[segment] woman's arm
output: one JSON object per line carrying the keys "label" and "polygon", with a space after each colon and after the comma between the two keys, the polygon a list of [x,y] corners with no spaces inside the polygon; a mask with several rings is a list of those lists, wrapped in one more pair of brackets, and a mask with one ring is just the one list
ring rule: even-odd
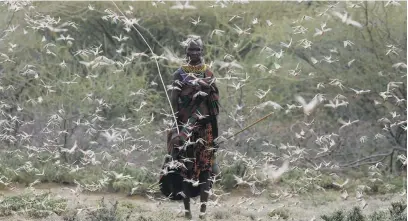
{"label": "woman's arm", "polygon": [[[178,113],[178,104],[179,96],[181,91],[182,86],[179,84],[181,77],[179,72],[177,71],[172,75],[174,75],[173,82],[172,84],[173,88],[171,91],[170,99],[172,108],[175,113],[176,117],[178,116],[177,111]],[[180,90],[176,89],[176,87],[180,89]]]}

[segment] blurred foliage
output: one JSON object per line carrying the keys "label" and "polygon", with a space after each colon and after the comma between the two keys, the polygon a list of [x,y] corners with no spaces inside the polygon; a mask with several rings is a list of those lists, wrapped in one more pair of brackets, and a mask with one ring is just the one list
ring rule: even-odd
{"label": "blurred foliage", "polygon": [[279,208],[275,209],[269,212],[268,215],[270,217],[279,217],[278,219],[288,220],[290,216],[289,213],[288,209],[284,208]]}
{"label": "blurred foliage", "polygon": [[247,169],[245,165],[246,164],[241,161],[238,161],[229,167],[224,167],[221,172],[221,184],[225,189],[226,190],[231,190],[235,187],[237,183],[234,176],[241,177],[247,172]]}
{"label": "blurred foliage", "polygon": [[[141,192],[158,178],[158,170],[165,154],[166,121],[172,120],[164,86],[171,84],[172,74],[180,65],[173,57],[184,58],[184,48],[179,44],[190,34],[200,35],[205,43],[205,60],[214,69],[221,97],[220,134],[225,136],[230,129],[235,132],[273,110],[274,115],[223,144],[222,149],[244,153],[249,157],[271,161],[289,160],[300,169],[283,177],[281,182],[292,185],[294,190],[307,189],[301,179],[304,168],[320,168],[329,170],[365,168],[367,179],[375,178],[369,172],[377,172],[381,175],[397,176],[399,171],[406,171],[406,81],[407,18],[406,2],[399,2],[400,6],[379,2],[253,2],[246,4],[230,3],[213,7],[207,2],[192,2],[198,10],[171,10],[172,2],[156,3],[156,7],[150,2],[7,2],[0,7],[1,24],[0,47],[0,92],[2,158],[0,171],[7,181],[29,184],[35,181],[73,183],[77,181],[93,190],[104,188],[114,191],[129,191],[142,181]],[[335,109],[322,106],[309,116],[305,116],[300,108],[289,109],[289,105],[298,105],[293,95],[300,95],[309,101],[318,93],[326,95],[325,105],[341,94],[349,104]],[[242,177],[248,168],[247,162],[228,156],[219,158],[224,162],[221,182],[227,190],[236,184],[233,174]],[[342,13],[345,9],[352,18],[362,24],[362,28],[344,24],[329,12],[333,9]],[[319,179],[306,184],[312,189],[317,186],[328,188],[333,178],[323,174]],[[372,191],[393,190],[389,183],[372,183]],[[319,145],[316,141],[320,137],[333,133],[341,135],[330,138],[330,144]],[[338,118],[359,122],[339,131]],[[271,107],[253,108],[267,101],[273,101],[283,107],[274,111]],[[222,63],[234,60],[243,68],[222,68]],[[331,30],[321,35],[314,36],[324,23]],[[112,171],[132,179],[116,180]],[[163,55],[156,66],[153,55]],[[371,91],[358,95],[351,89]],[[336,78],[345,88],[331,84]],[[259,90],[268,91],[262,98],[258,97]],[[215,28],[224,31],[221,35],[213,34]],[[238,34],[238,27],[251,33]],[[352,46],[343,46],[346,40],[353,42]],[[379,95],[386,91],[390,97],[383,98]],[[237,90],[233,87],[239,83],[245,85]],[[192,24],[193,19],[202,21],[196,25]],[[295,134],[303,133],[303,138],[297,138]],[[404,185],[391,184],[398,189]],[[327,146],[329,151],[319,154]],[[382,164],[374,169],[368,166]],[[399,61],[406,65],[395,66]],[[396,87],[389,82],[398,82]],[[127,40],[117,40],[126,36]]]}
{"label": "blurred foliage", "polygon": [[355,207],[349,211],[338,210],[334,212],[330,215],[322,215],[321,218],[325,221],[375,221],[379,220],[390,221],[395,221],[406,220],[407,217],[406,212],[406,203],[400,202],[392,202],[388,212],[386,211],[377,211],[367,216],[364,215],[360,207]]}
{"label": "blurred foliage", "polygon": [[132,209],[128,210],[123,210],[122,206],[121,208],[120,206],[118,201],[117,201],[111,205],[107,205],[103,197],[99,203],[99,206],[97,210],[93,211],[89,214],[89,220],[94,221],[121,221],[130,220],[130,216],[132,212]]}
{"label": "blurred foliage", "polygon": [[46,217],[50,215],[55,213],[60,214],[66,210],[67,204],[65,199],[56,198],[49,193],[37,194],[31,192],[27,192],[20,195],[3,197],[5,198],[0,201],[0,216],[9,216],[16,213],[21,214],[25,214],[29,216],[29,217],[38,218]]}

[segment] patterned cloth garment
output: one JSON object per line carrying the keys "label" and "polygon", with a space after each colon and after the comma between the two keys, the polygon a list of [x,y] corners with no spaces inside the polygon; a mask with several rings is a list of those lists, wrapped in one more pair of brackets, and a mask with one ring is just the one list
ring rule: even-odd
{"label": "patterned cloth garment", "polygon": [[[196,66],[186,65],[179,68],[175,73],[175,80],[172,85],[181,88],[179,99],[177,114],[178,124],[180,132],[178,137],[175,130],[169,132],[168,137],[168,150],[170,155],[174,148],[182,147],[178,151],[177,159],[187,167],[181,170],[181,174],[184,178],[198,180],[201,171],[211,170],[214,162],[214,139],[218,137],[217,116],[219,112],[218,93],[218,89],[214,82],[215,78],[206,64]],[[203,87],[198,84],[196,80],[202,80],[210,86],[209,88]],[[183,147],[183,145],[187,141],[196,143]],[[190,160],[182,160],[187,158]]]}

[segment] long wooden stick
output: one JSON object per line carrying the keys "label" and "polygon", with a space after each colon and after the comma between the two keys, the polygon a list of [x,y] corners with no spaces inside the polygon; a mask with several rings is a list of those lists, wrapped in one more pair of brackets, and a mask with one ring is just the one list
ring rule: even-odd
{"label": "long wooden stick", "polygon": [[[171,111],[176,125],[177,133],[179,133],[179,128],[177,123],[177,119],[175,113],[171,104],[171,102],[163,79],[161,73],[157,59],[157,58],[154,57],[154,58],[158,72],[157,72],[160,78],[161,82],[163,86],[164,92],[168,101],[170,108]],[[138,34],[142,39],[147,46],[151,53],[154,54],[152,49],[144,37],[136,27],[132,24],[131,25],[133,28]],[[111,1],[113,4],[124,17],[129,20],[127,17],[120,9],[116,4],[114,1]]]}
{"label": "long wooden stick", "polygon": [[259,119],[253,123],[249,125],[237,132],[230,136],[225,139],[227,140],[223,140],[219,143],[217,144],[220,144],[234,137],[240,133],[246,130],[256,124],[264,120],[273,114],[273,112],[270,113]]}

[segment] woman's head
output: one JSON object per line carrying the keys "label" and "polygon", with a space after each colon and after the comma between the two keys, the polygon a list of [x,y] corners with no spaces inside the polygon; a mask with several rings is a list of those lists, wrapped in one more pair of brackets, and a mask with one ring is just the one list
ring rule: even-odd
{"label": "woman's head", "polygon": [[189,64],[196,65],[202,63],[203,49],[203,44],[201,38],[197,36],[193,36],[193,37],[190,36],[187,42],[186,50],[187,60]]}

